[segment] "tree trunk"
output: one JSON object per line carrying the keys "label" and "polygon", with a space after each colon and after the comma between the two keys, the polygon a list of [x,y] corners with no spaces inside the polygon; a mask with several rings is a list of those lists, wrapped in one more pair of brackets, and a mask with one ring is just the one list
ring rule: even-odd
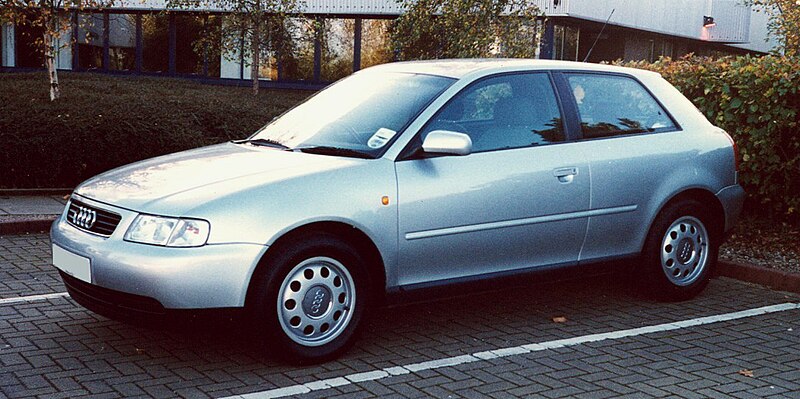
{"label": "tree trunk", "polygon": [[253,96],[258,96],[260,81],[259,82],[260,55],[260,21],[254,21],[252,30],[251,43],[251,50],[252,58],[251,73]]}
{"label": "tree trunk", "polygon": [[50,98],[52,102],[60,97],[60,89],[56,65],[56,39],[53,35],[49,34],[45,31],[43,39],[45,44],[45,58],[50,84]]}

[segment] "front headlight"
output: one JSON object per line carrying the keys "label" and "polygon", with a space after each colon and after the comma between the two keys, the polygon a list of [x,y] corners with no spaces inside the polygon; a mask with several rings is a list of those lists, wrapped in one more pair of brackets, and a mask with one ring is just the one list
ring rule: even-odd
{"label": "front headlight", "polygon": [[172,218],[148,215],[138,215],[128,229],[124,237],[125,240],[134,242],[173,247],[195,247],[204,245],[208,239],[210,228],[209,222],[195,219],[186,219]]}

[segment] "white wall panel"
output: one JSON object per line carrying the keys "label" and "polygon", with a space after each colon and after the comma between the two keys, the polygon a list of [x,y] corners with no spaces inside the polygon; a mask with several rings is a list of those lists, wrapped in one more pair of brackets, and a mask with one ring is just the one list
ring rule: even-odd
{"label": "white wall panel", "polygon": [[[397,16],[403,11],[402,6],[395,0],[307,0],[301,1],[300,12],[308,14],[353,14]],[[168,0],[116,0],[112,8],[138,10],[163,10],[166,6]],[[565,15],[565,11],[572,0],[560,0],[556,6],[554,0],[529,0],[549,15]],[[223,11],[216,7],[212,7],[213,2],[201,0],[195,9],[200,10]]]}
{"label": "white wall panel", "polygon": [[71,27],[67,27],[66,29],[62,30],[59,38],[57,44],[56,66],[58,69],[71,70],[72,68],[72,46],[71,42],[72,38],[72,31]]}
{"label": "white wall panel", "polygon": [[778,42],[774,37],[770,37],[766,28],[770,16],[763,10],[760,12],[752,12],[750,15],[750,26],[749,43],[741,45],[735,45],[733,46],[763,52],[768,52],[774,49]]}
{"label": "white wall panel", "polygon": [[[614,14],[610,21],[611,24],[665,34],[715,42],[739,43],[748,42],[750,33],[750,8],[739,4],[740,0],[643,0],[638,1],[630,0],[571,0],[566,12],[569,16],[593,21],[604,22],[613,9]],[[704,28],[702,22],[705,15],[713,16],[717,25],[711,28]]]}
{"label": "white wall panel", "polygon": [[227,56],[224,54],[220,55],[220,77],[223,78],[238,79],[242,78],[241,73],[241,63],[237,60],[239,60],[238,50],[233,54]]}
{"label": "white wall panel", "polygon": [[[766,25],[762,19],[758,19],[759,26],[751,27],[751,9],[740,4],[744,0],[529,0],[550,16],[565,16],[600,22],[605,22],[612,10],[615,10],[610,24],[675,36],[720,43],[749,43],[751,35],[762,39],[766,32]],[[300,11],[307,14],[348,14],[382,16],[396,16],[403,10],[396,0],[305,0]],[[167,0],[118,0],[115,4],[115,8],[146,10],[163,10]],[[704,28],[702,24],[704,15],[709,15],[715,18],[717,25],[711,28]],[[200,0],[198,9],[223,11],[209,7],[209,2]],[[754,49],[764,49],[763,43],[751,43]]]}
{"label": "white wall panel", "polygon": [[6,24],[2,24],[2,66],[7,67],[15,67],[15,30],[13,24],[8,23]]}

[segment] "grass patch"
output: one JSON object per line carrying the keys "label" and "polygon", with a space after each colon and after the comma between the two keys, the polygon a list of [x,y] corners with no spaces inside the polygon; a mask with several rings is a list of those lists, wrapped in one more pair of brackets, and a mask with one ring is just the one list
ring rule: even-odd
{"label": "grass patch", "polygon": [[250,88],[218,86],[177,79],[103,75],[97,74],[60,72],[62,97],[54,102],[49,101],[47,76],[44,72],[0,74],[0,171],[0,188],[72,187],[95,174],[135,161],[173,152],[246,137],[273,118],[310,95],[310,91],[288,90],[262,90],[258,96],[252,96]]}

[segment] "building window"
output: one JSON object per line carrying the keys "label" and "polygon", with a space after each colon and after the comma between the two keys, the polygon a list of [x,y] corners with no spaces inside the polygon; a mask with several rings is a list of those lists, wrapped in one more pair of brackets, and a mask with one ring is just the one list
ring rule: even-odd
{"label": "building window", "polygon": [[[310,42],[312,47],[304,48],[310,52],[312,63],[308,73],[313,74],[313,35],[305,30],[311,27],[305,25],[301,20],[281,18],[277,16],[269,21],[264,46],[260,59],[259,74],[259,79],[274,80],[285,79],[287,66],[290,75],[297,73],[297,51],[300,42],[306,40]],[[308,36],[301,36],[301,33]]]}
{"label": "building window", "polygon": [[219,40],[207,40],[218,36],[213,34],[220,24],[220,18],[216,16],[206,16],[194,14],[180,14],[175,17],[176,29],[176,72],[180,74],[203,75],[207,67],[208,76],[218,77],[220,68],[219,50]]}
{"label": "building window", "polygon": [[103,52],[103,35],[104,27],[103,14],[91,14],[83,13],[78,15],[78,35],[76,39],[76,43],[78,52],[78,68],[86,70],[102,68]]}
{"label": "building window", "polygon": [[671,41],[659,38],[650,40],[650,53],[648,59],[651,62],[655,62],[661,57],[673,57],[674,47]]}
{"label": "building window", "polygon": [[291,38],[284,51],[280,53],[282,71],[284,80],[312,80],[314,76],[315,21],[296,18],[287,18],[285,23],[287,32]]}
{"label": "building window", "polygon": [[580,44],[580,28],[561,25],[556,25],[554,28],[554,59],[561,60],[578,61],[578,51]]}
{"label": "building window", "polygon": [[143,56],[143,63],[142,68],[144,72],[163,73],[168,72],[169,64],[169,43],[168,39],[169,31],[169,19],[168,15],[160,14],[147,14],[142,16]]}
{"label": "building window", "polygon": [[321,53],[321,80],[326,81],[335,81],[348,75],[353,72],[354,37],[355,19],[336,19],[330,18],[322,20]]}
{"label": "building window", "polygon": [[112,14],[109,15],[109,69],[114,70],[130,71],[135,69],[136,24],[134,15],[128,14]]}
{"label": "building window", "polygon": [[393,59],[393,55],[389,41],[389,28],[392,21],[387,19],[364,19],[362,23],[361,58],[361,68],[363,69],[375,65],[391,62]]}
{"label": "building window", "polygon": [[42,41],[44,31],[42,27],[30,24],[26,21],[15,26],[16,62],[16,67],[39,68],[44,67],[44,54],[41,47],[38,43]]}

